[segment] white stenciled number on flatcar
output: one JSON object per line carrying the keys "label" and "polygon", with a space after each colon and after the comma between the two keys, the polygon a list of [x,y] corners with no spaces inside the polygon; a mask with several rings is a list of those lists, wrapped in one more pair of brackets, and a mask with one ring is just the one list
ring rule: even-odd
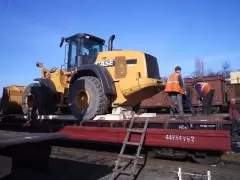
{"label": "white stenciled number on flatcar", "polygon": [[166,140],[175,141],[177,141],[190,142],[194,143],[195,141],[195,137],[193,136],[189,136],[175,135],[166,135],[165,138]]}

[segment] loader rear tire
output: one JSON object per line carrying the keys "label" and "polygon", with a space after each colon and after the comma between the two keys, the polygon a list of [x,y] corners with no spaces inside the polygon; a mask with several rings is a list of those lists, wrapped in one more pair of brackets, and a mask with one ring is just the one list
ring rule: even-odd
{"label": "loader rear tire", "polygon": [[25,89],[22,98],[22,110],[24,114],[28,114],[29,110],[32,109],[32,111],[41,111],[42,107],[42,102],[41,85],[38,83],[31,83],[33,84],[29,84]]}
{"label": "loader rear tire", "polygon": [[105,94],[100,81],[98,78],[90,76],[84,76],[86,77],[81,77],[74,82],[73,84],[70,88],[69,94],[69,98],[70,109],[72,114],[76,119],[81,120],[90,120],[94,118],[98,115],[102,115],[106,113],[109,107],[109,99],[106,94]]}
{"label": "loader rear tire", "polygon": [[25,88],[22,99],[22,110],[24,114],[28,114],[28,113],[31,107],[35,114],[36,112],[35,113],[36,110],[39,115],[45,115],[52,114],[55,110],[55,106],[54,101],[55,103],[54,95],[49,93],[42,87],[40,83],[34,83],[30,84]]}

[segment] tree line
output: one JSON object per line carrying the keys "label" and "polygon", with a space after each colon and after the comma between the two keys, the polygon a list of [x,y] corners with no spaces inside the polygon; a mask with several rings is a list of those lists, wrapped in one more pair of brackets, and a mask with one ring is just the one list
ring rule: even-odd
{"label": "tree line", "polygon": [[[193,72],[186,76],[184,77],[187,78],[199,78],[209,76],[221,76],[225,78],[230,78],[230,73],[233,71],[240,71],[240,69],[233,70],[230,64],[227,60],[222,62],[221,69],[216,71],[209,69],[205,70],[204,63],[203,59],[199,58],[196,58],[195,61],[195,68]],[[168,76],[167,78],[165,75],[162,79],[165,81],[167,81]]]}

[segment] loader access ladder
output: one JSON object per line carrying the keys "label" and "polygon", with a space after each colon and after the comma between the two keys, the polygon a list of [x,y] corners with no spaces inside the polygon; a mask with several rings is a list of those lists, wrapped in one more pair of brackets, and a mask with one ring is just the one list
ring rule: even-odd
{"label": "loader access ladder", "polygon": [[[144,143],[146,133],[149,120],[149,118],[147,118],[145,122],[144,127],[142,130],[135,130],[131,128],[133,128],[134,120],[134,114],[133,114],[130,125],[129,126],[127,130],[127,132],[119,155],[118,154],[118,159],[116,163],[115,167],[112,174],[111,180],[114,180],[116,177],[116,175],[123,174],[124,174],[128,175],[130,180],[134,179],[135,175],[136,175],[135,171],[137,164],[138,160],[140,157],[140,155],[143,143]],[[122,158],[126,159],[130,159],[130,161],[134,160],[133,167],[132,165],[131,171],[127,171],[123,169],[125,168],[123,167],[119,169],[119,168],[121,161]],[[135,155],[129,155],[123,154],[125,150],[126,146],[127,145],[137,146],[137,151]],[[140,142],[138,143],[129,141],[130,135],[132,133],[136,133],[141,134]]]}

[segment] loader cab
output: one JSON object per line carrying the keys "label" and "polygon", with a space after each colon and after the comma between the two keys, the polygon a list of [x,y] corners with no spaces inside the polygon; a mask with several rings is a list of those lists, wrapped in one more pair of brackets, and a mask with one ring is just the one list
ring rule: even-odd
{"label": "loader cab", "polygon": [[65,57],[67,61],[68,62],[64,62],[67,64],[67,71],[70,71],[75,69],[75,67],[79,67],[83,65],[90,64],[94,64],[96,60],[98,53],[103,51],[103,47],[105,43],[106,42],[102,39],[92,35],[83,33],[84,34],[78,34],[71,36],[67,38],[62,38],[62,40],[60,44],[60,48],[62,46],[64,39],[66,43],[67,41],[68,46],[68,50],[67,57]]}

